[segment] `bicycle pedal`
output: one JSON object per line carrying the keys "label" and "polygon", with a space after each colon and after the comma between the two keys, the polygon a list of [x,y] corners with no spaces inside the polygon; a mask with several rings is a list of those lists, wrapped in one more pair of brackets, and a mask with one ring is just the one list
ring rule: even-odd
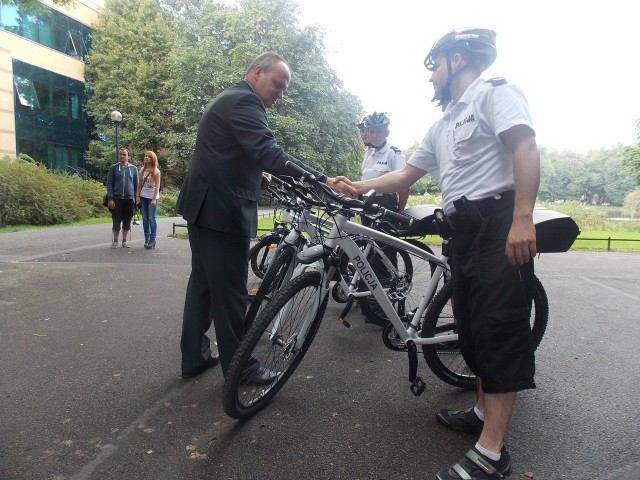
{"label": "bicycle pedal", "polygon": [[422,378],[418,377],[412,381],[410,387],[411,392],[415,395],[413,396],[419,396],[424,392],[426,388],[426,384]]}
{"label": "bicycle pedal", "polygon": [[406,298],[404,294],[395,292],[388,292],[387,294],[388,298],[392,301],[400,301],[405,299]]}

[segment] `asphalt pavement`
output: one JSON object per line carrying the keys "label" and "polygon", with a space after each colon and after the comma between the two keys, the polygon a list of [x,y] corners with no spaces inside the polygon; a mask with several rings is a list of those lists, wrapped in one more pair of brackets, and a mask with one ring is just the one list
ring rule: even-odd
{"label": "asphalt pavement", "polygon": [[[455,462],[474,444],[474,438],[439,427],[433,415],[441,407],[465,408],[473,404],[474,395],[443,383],[419,363],[428,387],[421,397],[413,397],[408,387],[406,354],[389,351],[382,343],[380,327],[365,324],[359,310],[350,313],[351,329],[344,328],[336,319],[342,307],[331,300],[317,338],[298,370],[269,406],[247,422],[234,421],[225,415],[220,401],[223,380],[219,366],[192,380],[181,380],[179,343],[182,311],[190,261],[188,241],[166,237],[179,218],[161,219],[157,250],[144,251],[141,227],[135,225],[130,249],[110,249],[110,224],[0,234],[0,480],[132,479],[433,479],[438,470]],[[536,271],[548,294],[551,312],[548,328],[537,354],[537,389],[519,395],[506,442],[513,458],[513,478],[640,480],[639,350],[640,328],[640,254],[571,252],[565,254],[546,254],[537,260]]]}

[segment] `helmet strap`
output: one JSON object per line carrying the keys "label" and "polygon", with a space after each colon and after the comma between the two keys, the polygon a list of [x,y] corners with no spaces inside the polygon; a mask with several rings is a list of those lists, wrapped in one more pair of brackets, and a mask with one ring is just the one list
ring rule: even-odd
{"label": "helmet strap", "polygon": [[432,101],[438,101],[438,106],[444,106],[448,104],[452,99],[451,90],[451,86],[454,79],[464,70],[471,66],[468,62],[460,68],[455,72],[452,71],[451,60],[451,53],[447,52],[446,56],[447,64],[447,71],[448,77],[445,85],[441,88],[440,92],[433,97]]}

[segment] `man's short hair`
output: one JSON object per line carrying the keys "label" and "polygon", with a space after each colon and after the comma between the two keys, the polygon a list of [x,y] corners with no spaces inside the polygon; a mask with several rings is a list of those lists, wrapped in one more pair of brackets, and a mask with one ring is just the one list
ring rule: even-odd
{"label": "man's short hair", "polygon": [[278,63],[283,63],[291,70],[289,63],[282,57],[278,54],[270,51],[271,52],[265,52],[257,56],[251,63],[247,69],[245,75],[246,76],[248,75],[259,66],[262,66],[265,71],[268,71]]}

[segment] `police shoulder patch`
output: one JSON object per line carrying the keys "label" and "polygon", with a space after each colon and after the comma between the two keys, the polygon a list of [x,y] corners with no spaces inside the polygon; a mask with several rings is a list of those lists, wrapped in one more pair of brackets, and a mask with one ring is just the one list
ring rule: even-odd
{"label": "police shoulder patch", "polygon": [[489,79],[484,83],[489,83],[494,86],[496,86],[503,85],[507,83],[507,80],[503,77],[497,77]]}
{"label": "police shoulder patch", "polygon": [[390,146],[391,149],[396,153],[401,153],[401,150],[398,148],[394,146]]}

